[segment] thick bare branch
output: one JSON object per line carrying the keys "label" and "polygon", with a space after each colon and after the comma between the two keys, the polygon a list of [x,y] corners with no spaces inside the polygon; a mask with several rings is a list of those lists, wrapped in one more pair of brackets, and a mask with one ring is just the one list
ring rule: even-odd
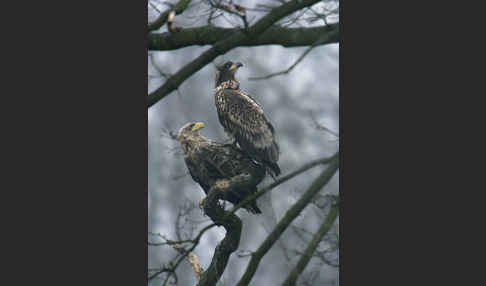
{"label": "thick bare branch", "polygon": [[[335,43],[339,43],[339,23],[327,26],[323,26],[308,28],[288,28],[276,26],[272,26],[259,36],[241,42],[238,46],[280,45],[286,47],[295,47],[312,45],[319,37],[323,36],[323,41],[316,45]],[[148,35],[148,49],[154,51],[159,51],[172,50],[195,45],[212,45],[240,31],[238,28],[223,28],[210,25],[202,27],[186,28],[176,33],[152,33]]]}
{"label": "thick bare branch", "polygon": [[301,212],[321,189],[326,184],[327,184],[336,172],[339,166],[339,157],[334,157],[328,168],[321,173],[321,174],[311,185],[305,192],[303,196],[290,208],[282,219],[261,245],[256,252],[254,252],[246,270],[242,277],[236,286],[245,286],[249,284],[255,273],[262,258],[279,238],[290,224]]}
{"label": "thick bare branch", "polygon": [[273,24],[284,17],[296,11],[305,7],[311,6],[320,0],[293,0],[273,9],[253,25],[247,30],[238,32],[226,39],[216,42],[214,46],[186,65],[175,74],[166,80],[164,84],[149,95],[147,99],[148,107],[150,107],[176,89],[189,77],[201,69],[218,56],[225,53],[244,42],[261,34]]}
{"label": "thick bare branch", "polygon": [[313,254],[316,250],[321,240],[325,236],[332,226],[338,215],[339,211],[339,207],[337,203],[334,203],[325,221],[321,225],[318,231],[314,235],[311,241],[308,245],[304,253],[296,265],[282,285],[283,286],[288,286],[295,285],[297,280],[299,276],[305,268],[312,257]]}
{"label": "thick bare branch", "polygon": [[167,10],[159,15],[156,20],[151,23],[148,24],[148,32],[150,32],[158,29],[164,25],[167,21],[169,15],[171,11],[175,11],[176,14],[179,14],[183,12],[187,7],[190,4],[191,0],[181,0],[171,9]]}
{"label": "thick bare branch", "polygon": [[218,204],[219,199],[224,197],[224,192],[231,191],[232,187],[240,182],[233,183],[229,180],[225,180],[220,184],[216,184],[216,186],[212,187],[205,199],[203,205],[205,214],[209,216],[213,220],[216,225],[221,225],[226,229],[226,234],[223,240],[217,245],[210,265],[207,270],[202,273],[198,284],[196,285],[203,286],[216,285],[225,269],[230,256],[238,248],[241,236],[242,224],[241,220],[235,215],[225,211],[223,207]]}

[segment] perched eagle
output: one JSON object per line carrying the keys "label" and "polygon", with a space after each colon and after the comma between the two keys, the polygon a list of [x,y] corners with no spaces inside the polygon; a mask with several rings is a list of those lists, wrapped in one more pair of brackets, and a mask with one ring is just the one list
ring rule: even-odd
{"label": "perched eagle", "polygon": [[[245,173],[251,175],[254,185],[247,188],[237,189],[233,191],[225,193],[224,199],[236,205],[238,203],[249,195],[257,191],[256,185],[263,180],[266,174],[266,170],[264,166],[256,162],[232,145],[225,145],[216,143],[209,140],[199,134],[199,130],[205,126],[203,122],[190,122],[183,126],[179,131],[176,140],[180,142],[184,155],[184,160],[193,180],[197,182],[207,194],[216,181],[223,179],[227,179]],[[254,200],[243,206],[249,213],[260,214],[261,212]]]}
{"label": "perched eagle", "polygon": [[251,157],[264,165],[272,176],[278,176],[281,172],[277,162],[279,158],[279,147],[274,128],[265,115],[262,107],[244,91],[240,90],[239,83],[235,78],[235,74],[238,68],[244,65],[240,63],[234,63],[229,61],[217,68],[216,77],[216,87],[214,91],[214,98],[219,120],[228,135],[234,140],[234,144],[238,143],[242,150]]}

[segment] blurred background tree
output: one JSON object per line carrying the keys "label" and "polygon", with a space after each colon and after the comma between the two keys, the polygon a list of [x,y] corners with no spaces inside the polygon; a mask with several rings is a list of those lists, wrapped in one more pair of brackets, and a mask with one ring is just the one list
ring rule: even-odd
{"label": "blurred background tree", "polygon": [[[338,213],[339,175],[337,160],[327,160],[339,151],[339,1],[278,1],[239,1],[195,0],[166,1],[148,0],[148,173],[149,285],[214,285],[214,281],[207,280],[211,273],[219,285],[338,285],[339,249]],[[215,66],[227,60],[238,61],[244,64],[236,76],[242,87],[263,106],[278,134],[281,152],[279,163],[282,171],[279,181],[312,162],[325,159],[286,181],[276,183],[269,177],[259,185],[259,190],[270,189],[257,200],[263,214],[256,217],[239,208],[235,213],[242,223],[241,235],[236,249],[229,251],[218,260],[214,257],[216,246],[231,234],[223,227],[211,227],[214,218],[197,206],[205,196],[199,185],[193,181],[187,171],[179,145],[171,136],[188,121],[202,121],[207,125],[200,133],[211,140],[224,141],[226,137],[218,120],[213,100]],[[222,269],[211,267],[215,261],[223,262],[225,255],[230,256]],[[232,209],[232,204],[226,203],[226,210]]]}

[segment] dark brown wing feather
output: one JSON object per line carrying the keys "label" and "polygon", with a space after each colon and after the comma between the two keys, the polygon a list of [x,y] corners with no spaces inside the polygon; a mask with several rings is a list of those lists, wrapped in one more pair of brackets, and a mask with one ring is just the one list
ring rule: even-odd
{"label": "dark brown wing feather", "polygon": [[216,92],[216,103],[219,119],[226,131],[234,135],[241,148],[247,152],[251,156],[269,166],[276,175],[280,174],[280,170],[277,164],[279,157],[279,147],[274,128],[266,117],[261,106],[246,93],[240,90],[230,89],[222,89]]}
{"label": "dark brown wing feather", "polygon": [[[236,205],[238,203],[249,195],[257,191],[256,185],[262,181],[265,176],[265,168],[261,165],[253,161],[241,151],[237,150],[232,147],[214,143],[199,149],[185,158],[186,164],[193,180],[199,183],[207,195],[213,184],[219,179],[228,179],[234,176],[244,173],[250,173],[256,181],[254,186],[247,188],[238,189],[233,192],[227,193],[225,199]],[[243,207],[253,213],[262,213],[254,200]]]}

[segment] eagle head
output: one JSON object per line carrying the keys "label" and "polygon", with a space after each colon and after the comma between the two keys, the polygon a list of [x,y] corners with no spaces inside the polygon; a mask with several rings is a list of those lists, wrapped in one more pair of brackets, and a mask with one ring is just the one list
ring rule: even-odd
{"label": "eagle head", "polygon": [[205,124],[202,122],[190,122],[181,127],[176,138],[176,140],[180,142],[184,142],[196,139],[201,136],[199,134],[199,130],[205,127]]}
{"label": "eagle head", "polygon": [[216,86],[217,86],[223,82],[230,80],[235,80],[235,74],[238,69],[243,66],[243,64],[239,62],[233,63],[232,61],[228,61],[225,63],[217,67],[216,80]]}
{"label": "eagle head", "polygon": [[185,155],[187,155],[196,150],[203,144],[204,144],[208,141],[204,137],[199,134],[199,130],[205,127],[205,124],[202,122],[191,122],[186,124],[180,129],[176,138],[177,141],[181,142],[181,147]]}

